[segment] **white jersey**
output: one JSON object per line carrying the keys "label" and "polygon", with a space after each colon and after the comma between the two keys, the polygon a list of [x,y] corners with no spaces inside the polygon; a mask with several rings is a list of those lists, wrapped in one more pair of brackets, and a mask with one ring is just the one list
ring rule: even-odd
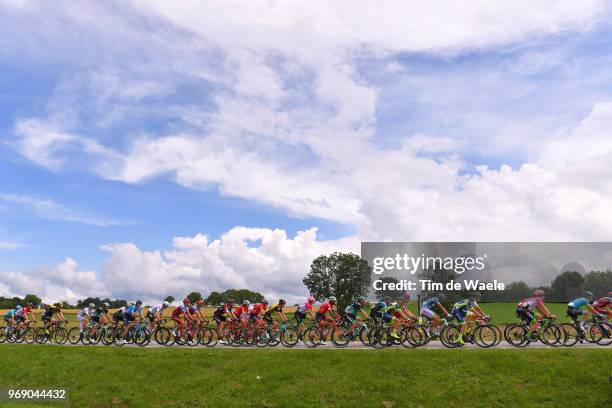
{"label": "white jersey", "polygon": [[154,315],[158,313],[159,312],[160,314],[163,310],[163,305],[159,304],[161,305],[156,305],[150,308],[149,311],[150,313]]}
{"label": "white jersey", "polygon": [[82,308],[78,315],[79,316],[81,317],[90,316],[90,309],[87,307],[83,307],[85,308]]}

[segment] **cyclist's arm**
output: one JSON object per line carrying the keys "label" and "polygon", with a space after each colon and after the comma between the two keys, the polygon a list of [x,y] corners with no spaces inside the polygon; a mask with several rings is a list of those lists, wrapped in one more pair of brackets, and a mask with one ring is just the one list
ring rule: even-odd
{"label": "cyclist's arm", "polygon": [[288,319],[285,315],[283,311],[281,310],[278,311],[279,315],[284,322],[286,322]]}
{"label": "cyclist's arm", "polygon": [[471,308],[469,309],[474,313],[479,317],[484,318],[485,318],[486,315],[480,307],[478,305]]}
{"label": "cyclist's arm", "polygon": [[359,318],[359,314],[363,319],[363,320],[367,320],[369,317],[369,316],[364,309],[361,309],[359,312],[358,316]]}
{"label": "cyclist's arm", "polygon": [[537,310],[545,316],[543,317],[548,317],[552,316],[552,315],[548,309],[543,302],[537,306]]}
{"label": "cyclist's arm", "polygon": [[438,306],[445,314],[447,317],[449,314],[449,313],[444,307],[441,303],[439,304],[438,305]]}
{"label": "cyclist's arm", "polygon": [[402,308],[402,311],[404,315],[413,320],[418,320],[418,317],[409,310],[408,307],[404,305]]}

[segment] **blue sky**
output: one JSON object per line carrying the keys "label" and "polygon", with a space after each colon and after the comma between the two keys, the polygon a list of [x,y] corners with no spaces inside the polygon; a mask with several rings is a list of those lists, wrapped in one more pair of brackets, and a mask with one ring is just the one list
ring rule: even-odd
{"label": "blue sky", "polygon": [[[169,291],[177,295],[195,286],[204,292],[238,285],[258,287],[269,296],[302,296],[300,281],[314,256],[334,250],[357,250],[360,240],[592,240],[612,237],[612,225],[602,221],[607,205],[609,169],[612,73],[612,31],[606,2],[535,4],[529,2],[483,3],[471,8],[434,1],[426,9],[405,1],[392,13],[365,5],[347,11],[335,3],[244,5],[237,10],[230,5],[188,0],[174,6],[162,1],[86,2],[77,10],[68,2],[10,1],[0,3],[0,295],[21,293],[33,284],[46,297],[74,298],[92,293],[155,299]],[[109,289],[109,281],[130,274],[136,275],[121,288]]]}

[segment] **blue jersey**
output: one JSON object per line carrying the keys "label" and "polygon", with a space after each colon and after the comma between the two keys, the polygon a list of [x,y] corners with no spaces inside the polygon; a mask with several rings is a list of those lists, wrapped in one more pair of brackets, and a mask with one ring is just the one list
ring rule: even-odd
{"label": "blue jersey", "polygon": [[388,306],[386,304],[384,301],[380,301],[371,308],[371,313],[379,313]]}
{"label": "blue jersey", "polygon": [[582,297],[584,298],[579,298],[575,299],[568,303],[568,306],[573,308],[575,309],[579,309],[589,304],[590,303],[587,298]]}
{"label": "blue jersey", "polygon": [[135,313],[137,313],[142,316],[142,307],[138,308],[137,309],[136,305],[131,305],[125,310],[124,315],[129,316]]}
{"label": "blue jersey", "polygon": [[16,311],[17,310],[13,309],[8,311],[4,314],[4,317],[11,319],[14,317]]}
{"label": "blue jersey", "polygon": [[430,298],[423,301],[421,305],[422,308],[432,309],[433,308],[441,303],[437,297],[432,297],[434,298]]}

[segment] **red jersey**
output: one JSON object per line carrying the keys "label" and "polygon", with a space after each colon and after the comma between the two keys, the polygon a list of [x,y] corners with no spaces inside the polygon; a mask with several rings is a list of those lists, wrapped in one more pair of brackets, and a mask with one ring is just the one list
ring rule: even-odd
{"label": "red jersey", "polygon": [[330,310],[333,310],[334,308],[335,307],[328,302],[325,302],[320,306],[318,311],[317,313],[324,315]]}
{"label": "red jersey", "polygon": [[252,309],[250,313],[257,316],[261,313],[264,312],[267,308],[264,304],[258,303]]}
{"label": "red jersey", "polygon": [[236,307],[234,310],[234,314],[238,317],[245,313],[248,313],[248,307],[246,306],[241,306],[243,305]]}
{"label": "red jersey", "polygon": [[609,297],[603,297],[593,302],[592,306],[597,310],[601,310],[607,307],[612,305],[612,299]]}
{"label": "red jersey", "polygon": [[187,313],[188,307],[183,305],[178,307],[172,312],[172,319],[177,318],[182,314]]}

